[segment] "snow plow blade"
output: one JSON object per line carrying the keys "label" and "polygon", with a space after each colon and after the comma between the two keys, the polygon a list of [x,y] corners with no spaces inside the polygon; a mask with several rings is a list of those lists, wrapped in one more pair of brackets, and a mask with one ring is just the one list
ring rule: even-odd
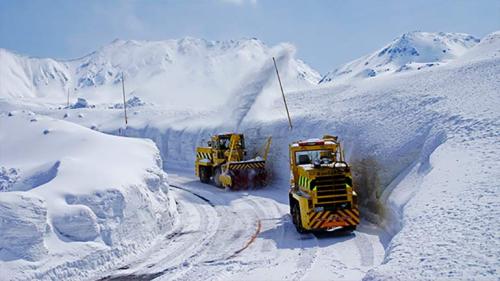
{"label": "snow plow blade", "polygon": [[253,161],[231,162],[224,165],[223,168],[224,172],[220,176],[220,181],[223,187],[228,188],[232,190],[241,190],[245,189],[261,187],[266,185],[267,173],[264,160],[256,160],[258,161]]}

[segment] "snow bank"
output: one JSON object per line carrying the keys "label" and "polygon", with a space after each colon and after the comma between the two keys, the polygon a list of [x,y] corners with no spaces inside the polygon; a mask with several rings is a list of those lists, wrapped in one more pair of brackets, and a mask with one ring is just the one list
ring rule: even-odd
{"label": "snow bank", "polygon": [[3,236],[0,240],[0,260],[5,261],[20,259],[24,259],[30,261],[38,260],[48,253],[48,249],[44,243],[44,237],[50,228],[47,222],[47,211],[44,200],[30,194],[12,192],[0,195],[0,232]]}
{"label": "snow bank", "polygon": [[484,137],[464,143],[458,143],[451,141],[444,143],[431,153],[427,163],[416,164],[395,188],[389,199],[389,204],[401,212],[401,231],[392,239],[383,265],[368,272],[365,280],[483,280],[493,280],[498,277],[500,265],[499,256],[500,242],[498,214],[500,214],[499,187],[497,180],[500,176],[499,156],[495,153],[500,147],[497,137]]}
{"label": "snow bank", "polygon": [[113,267],[122,262],[127,256],[144,250],[156,235],[165,232],[171,227],[175,205],[169,196],[166,175],[162,170],[161,162],[157,148],[149,141],[107,135],[70,123],[36,115],[36,122],[31,122],[33,113],[17,112],[11,116],[0,114],[0,149],[1,185],[0,202],[0,272],[11,280],[42,279],[83,279],[93,272]]}

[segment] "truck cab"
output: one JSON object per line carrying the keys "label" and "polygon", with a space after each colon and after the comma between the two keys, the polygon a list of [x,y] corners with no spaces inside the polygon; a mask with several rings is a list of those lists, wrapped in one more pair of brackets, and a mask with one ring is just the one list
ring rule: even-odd
{"label": "truck cab", "polygon": [[349,165],[344,161],[341,147],[337,137],[327,135],[322,138],[295,142],[289,146],[290,158],[290,167],[291,173],[289,197],[290,205],[290,210],[294,224],[299,232],[322,230],[329,230],[337,228],[342,228],[353,231],[359,223],[359,212],[357,202],[357,195],[354,189]]}

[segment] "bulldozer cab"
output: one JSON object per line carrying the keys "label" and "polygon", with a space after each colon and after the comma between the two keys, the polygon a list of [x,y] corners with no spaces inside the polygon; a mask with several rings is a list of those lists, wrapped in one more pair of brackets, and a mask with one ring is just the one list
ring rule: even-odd
{"label": "bulldozer cab", "polygon": [[208,145],[215,149],[222,150],[227,150],[231,148],[231,140],[235,141],[234,148],[237,149],[244,149],[245,147],[244,142],[244,138],[242,134],[234,134],[231,133],[227,134],[222,134],[213,136],[211,141],[208,142]]}
{"label": "bulldozer cab", "polygon": [[235,149],[240,149],[238,148],[244,149],[245,147],[244,142],[244,138],[242,134],[237,134],[229,133],[227,134],[221,134],[212,136],[211,140],[209,141],[208,142],[208,146],[219,150],[226,150],[231,148],[231,144],[233,140],[236,144],[233,144]]}
{"label": "bulldozer cab", "polygon": [[244,151],[245,147],[244,138],[242,134],[228,133],[226,134],[221,134],[213,136],[211,141],[209,141],[209,146],[213,148],[215,155],[214,159],[222,159],[219,161],[215,161],[218,163],[222,163],[228,161],[241,161],[245,153]]}

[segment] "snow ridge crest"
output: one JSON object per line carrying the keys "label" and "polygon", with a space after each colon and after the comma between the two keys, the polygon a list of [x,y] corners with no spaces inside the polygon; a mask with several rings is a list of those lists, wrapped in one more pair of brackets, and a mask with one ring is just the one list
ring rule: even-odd
{"label": "snow ridge crest", "polygon": [[362,57],[344,65],[339,68],[329,72],[318,83],[337,82],[360,78],[366,78],[414,70],[418,70],[435,66],[449,62],[463,55],[470,49],[481,41],[472,35],[461,33],[429,32],[413,31],[402,34],[387,45],[373,53]]}

